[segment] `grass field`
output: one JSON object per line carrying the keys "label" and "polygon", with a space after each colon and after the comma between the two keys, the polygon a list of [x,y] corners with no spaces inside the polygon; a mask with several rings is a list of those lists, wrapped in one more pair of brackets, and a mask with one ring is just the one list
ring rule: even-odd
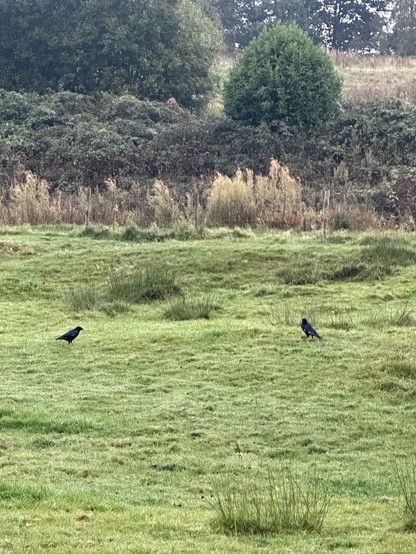
{"label": "grass field", "polygon": [[374,56],[336,52],[331,55],[333,63],[343,77],[343,86],[342,93],[344,99],[353,100],[366,100],[386,97],[399,98],[403,101],[416,104],[416,57],[382,56]]}
{"label": "grass field", "polygon": [[[109,236],[100,240],[80,235],[79,228],[2,228],[0,239],[1,320],[0,325],[1,370],[0,437],[0,552],[182,553],[414,553],[416,548],[416,534],[404,530],[405,517],[395,469],[416,454],[416,238],[411,235],[335,234],[325,242],[314,234],[237,232],[204,241],[124,242]],[[277,476],[288,466],[303,481],[314,470],[333,498],[321,531],[255,535],[220,531],[208,499],[220,481],[263,483],[271,472]],[[178,321],[164,318],[165,309],[173,307],[175,298],[132,304],[110,296],[110,279],[149,267],[171,272],[186,299],[211,298],[213,309],[206,318]],[[301,316],[309,317],[325,340],[303,340],[299,324]],[[85,329],[71,346],[54,338],[79,323]],[[91,310],[73,307],[77,289],[95,295]]]}

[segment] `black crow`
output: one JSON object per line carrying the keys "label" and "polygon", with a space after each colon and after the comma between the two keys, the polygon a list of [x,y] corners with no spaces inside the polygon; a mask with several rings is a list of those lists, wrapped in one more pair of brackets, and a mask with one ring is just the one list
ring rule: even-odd
{"label": "black crow", "polygon": [[303,318],[301,323],[301,327],[305,334],[306,334],[306,338],[309,338],[309,336],[313,337],[317,337],[318,339],[322,339],[322,338],[318,333],[310,324],[307,320],[308,319]]}
{"label": "black crow", "polygon": [[67,341],[69,345],[71,345],[73,340],[78,336],[80,332],[83,328],[79,326],[77,326],[77,327],[67,332],[61,336],[57,337],[56,341],[57,340],[65,340]]}

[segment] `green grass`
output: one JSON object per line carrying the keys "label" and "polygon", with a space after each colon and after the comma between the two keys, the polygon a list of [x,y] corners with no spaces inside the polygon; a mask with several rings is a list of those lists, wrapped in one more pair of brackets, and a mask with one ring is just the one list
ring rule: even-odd
{"label": "green grass", "polygon": [[163,312],[163,316],[167,319],[175,321],[180,321],[196,319],[209,319],[220,309],[220,305],[218,301],[215,297],[208,295],[200,295],[191,297],[184,295],[179,298],[177,298],[168,302]]}
{"label": "green grass", "polygon": [[[0,390],[0,551],[22,552],[155,553],[328,553],[414,553],[416,534],[411,532],[394,466],[403,467],[415,456],[416,351],[414,317],[416,306],[416,239],[411,235],[350,234],[348,240],[321,241],[318,235],[286,233],[226,233],[211,240],[120,241],[111,231],[100,236],[81,236],[75,227],[1,228],[0,271],[0,334],[2,386]],[[333,499],[320,531],[246,533],[244,528],[231,535],[215,526],[216,512],[204,499],[219,479],[267,487],[268,477],[285,464],[303,478],[315,469]],[[124,296],[106,300],[107,314],[100,298],[96,304],[67,304],[66,293],[87,288],[107,295],[110,274],[129,275],[134,268],[166,268],[186,298],[221,298],[221,307],[211,319],[165,320],[166,299],[155,298],[139,304]],[[332,278],[338,269],[356,261],[389,269],[381,274]],[[285,279],[293,269],[310,265],[320,278],[301,284]],[[325,340],[304,341],[299,325],[301,315],[310,318]],[[71,346],[54,339],[79,323],[85,329]]]}
{"label": "green grass", "polygon": [[215,483],[213,493],[206,500],[213,509],[216,515],[214,527],[232,534],[260,534],[264,535],[301,532],[305,531],[319,533],[327,515],[331,499],[327,489],[320,482],[319,477],[315,475],[313,481],[308,482],[293,473],[290,469],[283,467],[278,467],[274,473],[270,471],[265,485],[257,476],[249,478],[234,477],[225,479],[221,478]]}

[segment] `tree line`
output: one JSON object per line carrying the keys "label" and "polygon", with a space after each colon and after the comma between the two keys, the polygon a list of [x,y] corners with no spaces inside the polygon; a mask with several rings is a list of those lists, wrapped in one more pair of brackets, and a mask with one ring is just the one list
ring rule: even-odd
{"label": "tree line", "polygon": [[222,48],[222,37],[220,27],[206,15],[198,4],[190,0],[0,0],[0,88],[41,93],[65,90],[81,93],[108,92],[115,94],[129,93],[144,98],[163,101],[171,97],[185,107],[199,106],[212,86],[211,64]]}
{"label": "tree line", "polygon": [[114,94],[133,94],[141,98],[163,101],[171,97],[187,108],[201,106],[215,84],[211,68],[213,61],[224,48],[224,40],[230,50],[245,47],[264,27],[273,23],[294,23],[308,34],[315,43],[341,50],[375,50],[404,55],[416,54],[416,0],[265,0],[0,0],[0,88],[41,93],[65,90],[80,93],[108,92]]}
{"label": "tree line", "polygon": [[309,34],[315,43],[334,49],[345,51],[375,51],[403,56],[416,55],[416,0],[243,0],[199,0],[205,7],[208,3],[216,10],[225,32],[226,43],[230,51],[234,50],[236,44],[243,48],[258,34],[263,26],[272,23],[280,22],[285,24],[294,23]]}

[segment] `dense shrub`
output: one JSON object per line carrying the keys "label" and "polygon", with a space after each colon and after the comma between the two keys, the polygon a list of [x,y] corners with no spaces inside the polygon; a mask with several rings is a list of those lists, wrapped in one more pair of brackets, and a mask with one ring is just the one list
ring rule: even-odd
{"label": "dense shrub", "polygon": [[[63,90],[89,93],[103,91],[119,94],[128,92],[142,98],[166,100],[172,97],[182,105],[190,107],[201,104],[213,85],[210,67],[222,48],[221,32],[216,24],[206,16],[198,4],[189,0],[159,0],[153,3],[146,0],[100,0],[57,2],[53,0],[32,0],[30,4],[23,0],[0,2],[0,33],[2,37],[0,44],[0,86],[4,89],[44,93],[49,90]],[[55,116],[51,113],[49,119]]]}
{"label": "dense shrub", "polygon": [[333,113],[341,91],[341,80],[333,68],[331,60],[319,47],[315,46],[307,34],[295,25],[278,25],[267,27],[250,43],[231,70],[230,77],[225,87],[225,112],[233,118],[256,126],[263,122],[278,128],[286,125],[308,130],[323,123]]}
{"label": "dense shrub", "polygon": [[[302,138],[290,132],[273,132],[265,125],[253,127],[223,116],[209,117],[192,114],[171,103],[141,101],[131,96],[116,97],[108,94],[85,95],[62,93],[40,96],[0,91],[0,218],[13,223],[9,207],[11,200],[16,207],[17,197],[10,198],[9,191],[25,181],[28,168],[40,180],[47,180],[51,193],[59,189],[66,193],[59,200],[68,220],[83,223],[85,200],[82,196],[85,185],[96,191],[92,208],[92,221],[97,213],[97,221],[124,224],[123,211],[145,206],[154,178],[162,181],[178,193],[171,196],[182,205],[188,192],[196,191],[203,205],[206,188],[217,172],[231,178],[239,168],[252,170],[256,176],[268,173],[271,158],[277,159],[289,168],[291,175],[301,179],[304,199],[311,208],[322,208],[321,187],[331,188],[331,200],[345,206],[334,221],[337,227],[367,228],[375,223],[372,207],[388,221],[390,217],[412,229],[416,215],[416,184],[415,172],[416,144],[412,134],[416,124],[416,109],[393,100],[368,103],[350,103],[344,105],[342,111],[321,130]],[[154,207],[146,212],[140,208],[140,220],[134,220],[138,226],[146,226],[154,220]],[[38,215],[53,221],[53,209]],[[72,201],[70,209],[68,195],[76,194]],[[115,184],[111,192],[105,182]]]}

